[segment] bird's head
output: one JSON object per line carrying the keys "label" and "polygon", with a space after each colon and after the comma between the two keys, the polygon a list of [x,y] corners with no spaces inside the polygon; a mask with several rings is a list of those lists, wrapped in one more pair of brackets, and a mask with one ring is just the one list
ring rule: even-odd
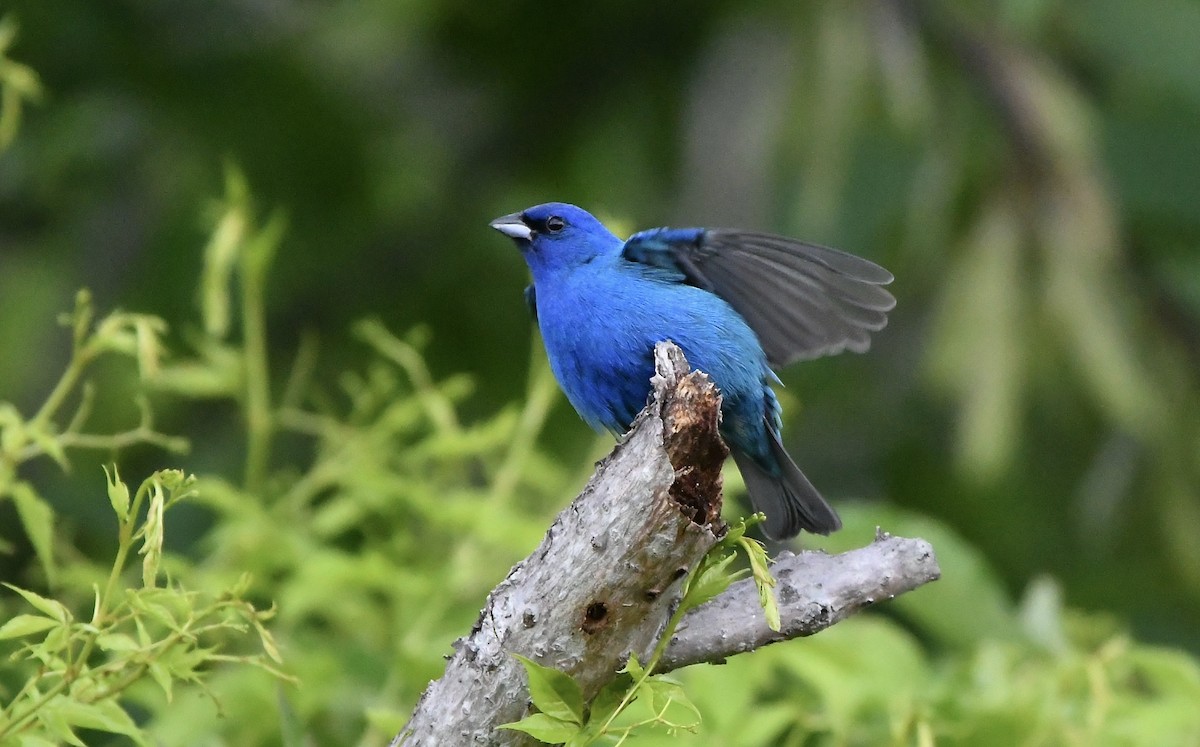
{"label": "bird's head", "polygon": [[565,270],[584,264],[600,256],[618,253],[623,243],[592,215],[577,206],[564,203],[547,203],[496,219],[490,223],[492,227],[514,240],[537,279],[543,273]]}

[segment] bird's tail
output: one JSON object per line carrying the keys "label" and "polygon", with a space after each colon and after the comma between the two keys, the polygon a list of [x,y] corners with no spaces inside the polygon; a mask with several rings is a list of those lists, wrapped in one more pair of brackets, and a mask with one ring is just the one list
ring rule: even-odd
{"label": "bird's tail", "polygon": [[771,442],[771,455],[778,466],[776,475],[761,465],[754,458],[738,449],[731,449],[732,455],[746,484],[754,509],[765,514],[764,532],[771,538],[781,540],[793,538],[802,530],[825,535],[842,528],[841,520],[786,452],[777,434],[768,429]]}

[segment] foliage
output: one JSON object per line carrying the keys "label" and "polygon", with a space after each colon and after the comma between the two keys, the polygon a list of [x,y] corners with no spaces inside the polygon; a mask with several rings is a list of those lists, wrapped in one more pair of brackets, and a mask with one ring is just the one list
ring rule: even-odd
{"label": "foliage", "polygon": [[[9,689],[0,716],[0,744],[83,744],[76,728],[124,735],[140,745],[149,742],[126,709],[138,686],[153,681],[170,703],[176,682],[200,685],[214,664],[247,663],[278,677],[279,654],[264,624],[274,612],[258,610],[245,596],[250,582],[246,576],[227,586],[188,587],[167,571],[164,550],[166,512],[196,495],[195,478],[177,470],[161,470],[146,478],[132,494],[115,467],[106,471],[108,500],[117,521],[117,548],[108,575],[74,552],[63,562],[55,547],[64,544],[55,529],[55,512],[33,484],[17,475],[22,464],[47,456],[65,470],[70,468],[69,450],[119,450],[143,443],[182,453],[188,442],[155,431],[148,402],[139,398],[137,426],[111,435],[87,431],[96,390],[83,379],[103,357],[133,358],[140,378],[153,379],[161,364],[163,321],[146,315],[114,312],[96,322],[89,293],[79,292],[74,312],[60,320],[71,331],[72,351],[65,372],[33,416],[25,419],[13,404],[0,401],[0,499],[11,500],[48,586],[60,591],[61,598],[46,597],[28,589],[5,583],[35,611],[17,611],[0,624],[0,641],[19,643],[7,668],[0,670],[0,683]],[[133,552],[142,555],[140,586],[123,587]],[[79,401],[64,425],[60,413],[76,394]],[[232,645],[257,647],[257,653],[224,653]],[[91,616],[76,614],[90,600]]]}
{"label": "foliage", "polygon": [[[260,611],[244,598],[249,578],[225,591],[189,590],[170,582],[160,588],[157,583],[163,561],[164,513],[193,494],[195,479],[176,471],[160,471],[145,480],[133,495],[114,472],[109,481],[109,497],[118,521],[120,538],[116,557],[104,588],[96,583],[93,611],[89,620],[76,619],[67,604],[9,584],[38,614],[19,613],[0,626],[0,640],[25,640],[12,655],[16,675],[27,678],[0,714],[0,744],[36,745],[58,743],[84,745],[75,729],[86,729],[123,735],[140,746],[151,743],[126,709],[133,688],[152,680],[169,705],[177,682],[203,687],[203,678],[215,664],[248,663],[284,679],[275,667],[281,660],[265,624],[274,611]],[[131,553],[140,542],[143,558],[140,588],[119,588]],[[257,636],[262,653],[235,656],[221,651],[228,643],[245,637],[249,631]]]}

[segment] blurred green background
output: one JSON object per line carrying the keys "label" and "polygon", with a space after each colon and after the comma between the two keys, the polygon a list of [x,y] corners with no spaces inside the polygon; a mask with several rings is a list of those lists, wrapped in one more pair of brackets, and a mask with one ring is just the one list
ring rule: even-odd
{"label": "blurred green background", "polygon": [[[321,374],[331,378],[362,356],[347,331],[357,318],[377,315],[390,329],[429,328],[428,365],[439,377],[462,371],[475,383],[459,414],[469,424],[525,396],[534,335],[521,295],[527,272],[510,243],[486,227],[493,217],[548,200],[574,201],[625,232],[660,225],[739,226],[798,236],[866,256],[893,270],[898,307],[870,352],[803,364],[785,371],[788,448],[832,502],[870,520],[901,509],[940,520],[980,553],[1014,598],[1043,573],[1059,581],[1069,607],[1111,614],[1142,640],[1200,652],[1200,42],[1200,5],[1188,0],[1010,0],[992,3],[921,0],[563,4],[526,0],[489,4],[447,0],[333,2],[5,0],[21,31],[7,54],[38,72],[44,96],[25,108],[20,134],[0,159],[0,396],[27,413],[44,398],[69,354],[55,317],[87,285],[102,309],[119,307],[163,316],[179,345],[195,316],[202,253],[227,162],[240,166],[261,210],[281,208],[289,224],[267,287],[274,375],[280,383],[303,338],[319,339]],[[175,403],[162,406],[160,428],[193,438],[187,458],[135,450],[132,469],[176,465],[198,472],[237,474],[243,457],[236,408]],[[111,531],[94,499],[96,472],[29,467],[82,549],[108,547]],[[605,450],[559,396],[539,444],[574,475]],[[2,504],[0,526],[16,550],[0,560],[0,577],[20,579],[32,558],[9,504]],[[99,401],[99,421],[123,422],[126,400]],[[185,532],[201,537],[208,521],[199,514]]]}

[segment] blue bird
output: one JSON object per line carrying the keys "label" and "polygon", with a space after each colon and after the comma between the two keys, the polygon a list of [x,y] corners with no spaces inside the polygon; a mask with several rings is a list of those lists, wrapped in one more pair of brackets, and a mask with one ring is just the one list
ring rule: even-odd
{"label": "blue bird", "polygon": [[571,204],[548,203],[496,219],[489,225],[515,241],[531,271],[533,281],[525,296],[537,321],[554,375],[574,408],[591,427],[619,436],[627,431],[649,395],[655,343],[669,339],[678,344],[693,367],[709,374],[722,393],[722,434],[748,488],[754,508],[766,514],[765,533],[778,540],[793,537],[803,530],[825,535],[840,528],[841,520],[786,452],[781,441],[781,408],[770,384],[778,381],[772,368],[847,350],[862,352],[869,348],[869,333],[883,328],[896,301],[884,287],[894,279],[883,267],[850,254],[773,235],[729,229],[660,228],[639,232],[623,242],[589,213]]}

